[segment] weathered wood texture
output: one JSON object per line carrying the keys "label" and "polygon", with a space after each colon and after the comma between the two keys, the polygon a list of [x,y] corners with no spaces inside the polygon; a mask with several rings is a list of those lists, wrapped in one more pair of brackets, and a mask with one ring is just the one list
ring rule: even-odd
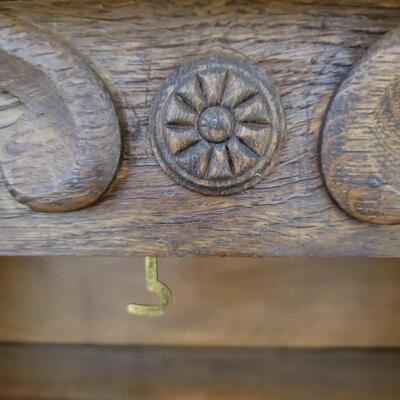
{"label": "weathered wood texture", "polygon": [[16,199],[38,211],[58,212],[75,210],[94,204],[109,187],[116,173],[121,155],[121,137],[117,115],[110,95],[104,84],[88,65],[53,36],[17,19],[0,15],[0,168],[5,185]]}
{"label": "weathered wood texture", "polygon": [[349,214],[367,222],[387,224],[400,222],[400,83],[399,75],[400,55],[400,28],[390,32],[375,44],[371,48],[342,84],[330,107],[322,137],[322,166],[327,185],[332,195]]}
{"label": "weathered wood texture", "polygon": [[160,278],[171,287],[173,295],[173,307],[161,318],[146,318],[128,315],[125,307],[131,302],[155,303],[159,298],[145,289],[143,258],[25,257],[1,257],[0,262],[0,342],[32,342],[39,343],[141,345],[277,347],[374,348],[400,347],[400,274],[399,261],[395,259],[339,259],[271,258],[267,260],[254,258],[189,257],[160,259]]}
{"label": "weathered wood texture", "polygon": [[[0,190],[0,253],[5,254],[138,254],[335,255],[400,255],[400,226],[374,226],[349,218],[329,196],[321,175],[318,152],[321,123],[331,97],[351,68],[377,39],[400,23],[400,4],[396,1],[344,1],[253,1],[249,2],[203,1],[82,1],[10,0],[0,2],[0,10],[15,14],[57,34],[86,56],[116,89],[127,134],[124,161],[116,183],[101,203],[89,209],[66,215],[50,215],[38,214],[15,202],[3,186]],[[181,187],[168,178],[154,159],[149,143],[147,126],[150,107],[160,86],[179,66],[202,57],[220,53],[244,56],[267,72],[275,84],[286,113],[288,131],[278,162],[271,174],[253,188],[239,194],[222,197],[204,196]]]}
{"label": "weathered wood texture", "polygon": [[159,348],[126,348],[74,346],[28,346],[4,345],[0,348],[0,395],[2,399],[15,400],[19,399],[118,400],[132,399],[139,400],[176,400],[180,399],[217,400],[263,400],[268,399],[291,400],[329,399],[342,400],[397,400],[400,396],[400,355],[398,351],[326,351],[255,349]]}

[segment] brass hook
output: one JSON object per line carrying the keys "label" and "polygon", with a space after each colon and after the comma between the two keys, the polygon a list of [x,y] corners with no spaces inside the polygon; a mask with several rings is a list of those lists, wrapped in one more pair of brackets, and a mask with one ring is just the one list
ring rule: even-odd
{"label": "brass hook", "polygon": [[170,289],[163,283],[158,280],[158,272],[157,257],[153,256],[149,256],[145,258],[145,263],[146,285],[148,290],[155,293],[159,294],[161,300],[159,305],[129,304],[127,308],[128,313],[137,315],[148,316],[158,316],[163,315],[170,306],[172,302],[172,295]]}

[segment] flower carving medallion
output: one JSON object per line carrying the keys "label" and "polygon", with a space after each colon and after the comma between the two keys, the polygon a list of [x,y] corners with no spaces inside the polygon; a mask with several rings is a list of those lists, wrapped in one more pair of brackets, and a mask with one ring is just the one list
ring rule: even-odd
{"label": "flower carving medallion", "polygon": [[184,186],[205,194],[223,195],[239,192],[254,185],[270,172],[275,163],[286,127],[284,112],[278,95],[269,77],[260,69],[246,60],[224,56],[206,58],[182,67],[165,82],[159,91],[150,114],[149,126],[152,148],[158,161],[167,174]]}

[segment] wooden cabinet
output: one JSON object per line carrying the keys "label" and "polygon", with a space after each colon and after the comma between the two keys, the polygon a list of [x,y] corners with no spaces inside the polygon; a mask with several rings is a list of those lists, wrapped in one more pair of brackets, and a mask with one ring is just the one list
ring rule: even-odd
{"label": "wooden cabinet", "polygon": [[[0,255],[185,256],[400,256],[400,80],[400,3],[396,0],[225,1],[187,0],[0,0]],[[86,259],[64,274],[57,272],[55,259],[47,270],[36,258],[36,269],[21,266],[18,257],[1,261],[0,330],[0,398],[129,399],[193,399],[399,399],[399,375],[398,273],[395,259],[373,268],[362,261],[346,261],[349,268],[324,260],[325,270],[313,262],[291,259],[289,268],[276,260],[272,270],[261,264],[246,266],[237,260],[198,260],[190,267],[178,269],[197,282],[188,289],[177,269],[162,269],[180,304],[162,319],[140,320],[126,314],[125,305],[145,295],[141,272],[122,274],[117,265],[85,273]],[[7,342],[36,342],[28,346]]]}

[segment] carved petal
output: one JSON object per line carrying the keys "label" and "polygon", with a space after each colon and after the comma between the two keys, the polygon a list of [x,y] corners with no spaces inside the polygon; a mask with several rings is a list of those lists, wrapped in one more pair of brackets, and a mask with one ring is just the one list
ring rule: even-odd
{"label": "carved petal", "polygon": [[167,139],[171,150],[174,155],[192,146],[201,140],[201,138],[197,132],[193,127],[167,127],[166,130]]}
{"label": "carved petal", "polygon": [[255,165],[258,160],[257,156],[243,144],[235,138],[232,138],[227,144],[234,169],[236,174],[240,175],[241,174],[250,168]]}
{"label": "carved petal", "polygon": [[250,86],[239,77],[235,76],[232,74],[228,74],[226,85],[222,101],[222,104],[227,107],[234,108],[243,102],[244,102],[253,96],[257,94],[257,90]]}
{"label": "carved petal", "polygon": [[194,124],[197,117],[195,111],[190,108],[178,95],[174,95],[168,107],[166,117],[166,121],[167,125],[184,126],[189,126]]}
{"label": "carved petal", "polygon": [[226,149],[226,145],[221,145],[219,146],[215,146],[212,153],[207,173],[208,178],[218,179],[229,178],[233,176],[231,168],[229,164],[229,156]]}
{"label": "carved petal", "polygon": [[271,139],[271,125],[265,125],[245,124],[239,123],[236,133],[236,136],[250,148],[254,152],[259,156],[263,155],[265,151],[267,146]]}
{"label": "carved petal", "polygon": [[2,174],[7,187],[16,199],[36,210],[51,212],[71,211],[91,205],[106,191],[113,179],[119,164],[121,149],[121,140],[118,120],[111,97],[104,84],[91,68],[74,53],[47,33],[21,21],[0,15],[0,155]]}
{"label": "carved petal", "polygon": [[200,112],[204,108],[205,104],[205,100],[200,86],[199,80],[196,76],[184,84],[177,93],[194,111]]}
{"label": "carved petal", "polygon": [[206,72],[208,73],[203,73],[198,76],[206,99],[209,106],[215,105],[220,103],[223,96],[226,83],[227,76],[227,72]]}
{"label": "carved petal", "polygon": [[177,161],[189,172],[195,174],[196,176],[203,177],[206,172],[210,157],[210,146],[203,142],[197,144],[178,155]]}
{"label": "carved petal", "polygon": [[249,97],[248,101],[244,102],[235,108],[234,112],[236,119],[240,122],[247,122],[261,124],[266,124],[270,123],[266,102],[261,99],[260,95]]}

